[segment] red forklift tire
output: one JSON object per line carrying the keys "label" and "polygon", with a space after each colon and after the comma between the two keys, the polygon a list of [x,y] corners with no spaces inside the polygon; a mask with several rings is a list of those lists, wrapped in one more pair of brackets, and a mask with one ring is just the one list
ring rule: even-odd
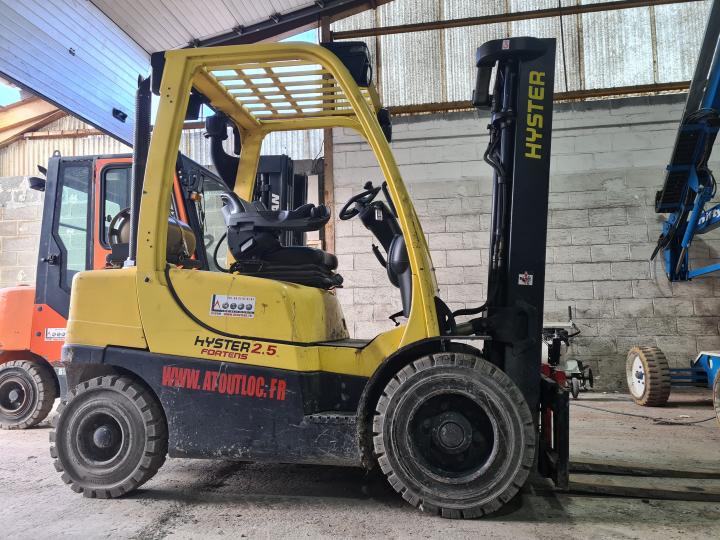
{"label": "red forklift tire", "polygon": [[55,469],[62,474],[62,480],[71,486],[72,490],[91,498],[116,498],[131,492],[153,477],[165,461],[168,445],[166,420],[160,406],[154,396],[141,384],[127,376],[104,376],[82,383],[68,393],[68,400],[60,406],[50,437],[50,454],[55,460]]}
{"label": "red forklift tire", "polygon": [[377,404],[373,425],[375,451],[379,465],[391,485],[408,502],[426,512],[449,518],[475,518],[494,512],[514,497],[526,481],[534,461],[536,437],[532,416],[522,393],[506,374],[485,360],[470,354],[444,353],[423,357],[400,370],[387,384]]}
{"label": "red forklift tire", "polygon": [[666,356],[658,347],[641,347],[637,346],[630,349],[626,359],[626,373],[628,388],[632,398],[639,406],[660,407],[665,405],[669,398],[671,390],[671,379],[669,366]]}
{"label": "red forklift tire", "polygon": [[713,401],[715,410],[717,417],[718,422],[720,425],[720,372],[718,372],[715,379],[713,387]]}
{"label": "red forklift tire", "polygon": [[14,360],[0,365],[0,429],[25,429],[36,425],[45,419],[51,411],[57,396],[57,387],[53,371],[44,365],[29,360]]}

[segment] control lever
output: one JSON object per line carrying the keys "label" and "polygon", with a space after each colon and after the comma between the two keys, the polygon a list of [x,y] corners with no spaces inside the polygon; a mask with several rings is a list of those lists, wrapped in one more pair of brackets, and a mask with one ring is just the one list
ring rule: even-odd
{"label": "control lever", "polygon": [[382,267],[385,268],[387,267],[387,263],[385,259],[379,249],[377,245],[373,244],[372,245],[372,251]]}

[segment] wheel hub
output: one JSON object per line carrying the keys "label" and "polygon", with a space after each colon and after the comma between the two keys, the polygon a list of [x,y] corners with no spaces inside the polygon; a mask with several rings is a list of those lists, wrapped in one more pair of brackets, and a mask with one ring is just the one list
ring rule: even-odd
{"label": "wheel hub", "polygon": [[435,427],[433,430],[433,442],[443,450],[449,453],[457,453],[465,451],[473,440],[473,430],[469,421],[460,413],[454,411],[442,414],[435,418]]}
{"label": "wheel hub", "polygon": [[473,473],[481,468],[489,458],[495,445],[495,439],[492,423],[482,407],[477,401],[459,393],[442,393],[437,394],[423,402],[415,411],[410,425],[411,437],[411,444],[421,466],[435,474],[442,476],[459,477]]}
{"label": "wheel hub", "polygon": [[643,395],[645,388],[645,369],[639,356],[636,356],[633,361],[631,372],[632,372],[632,380],[630,381],[631,391],[636,397]]}
{"label": "wheel hub", "polygon": [[77,434],[78,449],[82,456],[88,463],[99,464],[107,462],[116,457],[121,450],[124,438],[123,431],[118,420],[108,413],[97,413],[87,416],[80,425]]}
{"label": "wheel hub", "polygon": [[113,443],[113,431],[109,425],[102,425],[96,429],[93,435],[93,441],[95,445],[99,448],[104,449],[110,448]]}
{"label": "wheel hub", "polygon": [[17,413],[23,410],[27,402],[28,393],[21,380],[19,380],[14,377],[0,383],[0,411],[10,414]]}

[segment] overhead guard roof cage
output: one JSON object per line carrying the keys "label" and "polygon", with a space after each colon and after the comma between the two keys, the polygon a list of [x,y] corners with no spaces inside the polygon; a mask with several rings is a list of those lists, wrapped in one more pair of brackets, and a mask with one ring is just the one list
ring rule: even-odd
{"label": "overhead guard roof cage", "polygon": [[[193,49],[156,54],[183,55],[196,64],[193,82],[195,88],[210,99],[213,107],[223,111],[243,126],[264,126],[271,130],[271,126],[279,121],[298,120],[296,129],[319,127],[315,125],[303,125],[302,120],[316,120],[330,116],[355,116],[348,94],[351,90],[339,80],[338,70],[347,70],[346,66],[331,52],[315,45],[297,44],[262,44],[264,61],[248,60],[260,56],[250,50],[257,45],[243,45],[209,49]],[[380,100],[375,87],[369,84],[364,87],[356,87],[372,112],[376,115],[381,107]],[[153,78],[157,81],[166,64],[155,56],[153,60]],[[354,79],[354,74],[346,71],[351,76],[345,81]]]}

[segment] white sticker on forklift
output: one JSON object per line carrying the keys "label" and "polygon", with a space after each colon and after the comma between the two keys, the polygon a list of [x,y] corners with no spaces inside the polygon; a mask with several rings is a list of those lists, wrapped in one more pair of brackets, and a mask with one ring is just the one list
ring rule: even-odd
{"label": "white sticker on forklift", "polygon": [[518,281],[518,285],[525,286],[532,286],[533,284],[533,274],[529,274],[526,270],[524,273],[519,274]]}
{"label": "white sticker on forklift", "polygon": [[45,328],[45,341],[64,341],[66,336],[66,328]]}
{"label": "white sticker on forklift", "polygon": [[255,304],[255,297],[221,295],[213,294],[211,302],[210,316],[223,316],[249,318],[254,318]]}

